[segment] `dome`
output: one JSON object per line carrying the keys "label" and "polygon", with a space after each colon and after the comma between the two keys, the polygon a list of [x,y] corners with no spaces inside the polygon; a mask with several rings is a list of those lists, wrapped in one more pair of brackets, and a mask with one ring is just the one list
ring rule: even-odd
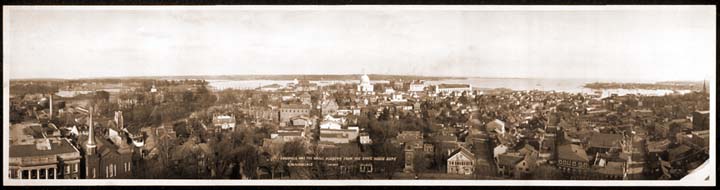
{"label": "dome", "polygon": [[370,81],[369,77],[367,77],[369,76],[365,74],[365,76],[364,74],[361,78],[361,82],[364,83],[369,83]]}

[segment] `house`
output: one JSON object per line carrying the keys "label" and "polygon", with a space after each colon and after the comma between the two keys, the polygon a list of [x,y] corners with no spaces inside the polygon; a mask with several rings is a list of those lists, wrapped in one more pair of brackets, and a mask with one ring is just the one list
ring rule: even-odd
{"label": "house", "polygon": [[510,153],[504,153],[497,156],[496,159],[497,171],[500,176],[507,177],[513,177],[514,175],[515,168],[522,160],[523,162],[524,157],[517,152],[514,152]]}
{"label": "house", "polygon": [[587,153],[594,156],[597,152],[603,154],[610,151],[621,151],[625,145],[625,140],[622,134],[595,133],[588,139],[588,148]]}
{"label": "house", "polygon": [[661,158],[667,158],[667,151],[671,143],[671,141],[667,139],[665,139],[661,141],[648,141],[646,142],[648,158],[650,158],[650,160],[657,160]]}
{"label": "house", "polygon": [[311,95],[307,92],[304,92],[299,98],[301,102],[301,104],[308,105],[312,105]]}
{"label": "house", "polygon": [[573,144],[566,144],[558,147],[558,160],[557,167],[564,173],[579,176],[585,175],[590,167],[590,160],[585,150],[581,146]]}
{"label": "house", "polygon": [[476,161],[475,155],[468,150],[461,146],[458,149],[452,152],[447,160],[447,173],[450,174],[473,175],[475,168],[475,159]]}
{"label": "house", "polygon": [[80,176],[80,164],[81,158],[80,151],[71,144],[68,139],[60,138],[43,138],[39,139],[34,139],[9,145],[9,166],[8,170],[10,179],[78,179]]}
{"label": "house", "polygon": [[539,156],[539,152],[534,151],[533,152],[521,153],[523,155],[523,159],[514,166],[514,171],[513,176],[516,178],[521,178],[526,176],[530,176],[533,171],[537,168],[537,161]]}
{"label": "house", "polygon": [[178,170],[185,175],[194,176],[211,176],[209,177],[215,176],[214,163],[212,163],[213,159],[215,155],[208,143],[197,143],[197,141],[194,137],[183,143],[183,144],[172,150],[171,156],[170,160],[172,161],[174,169]]}
{"label": "house", "polygon": [[212,121],[213,125],[216,129],[233,131],[235,130],[236,122],[234,115],[216,115],[213,119]]}
{"label": "house", "polygon": [[338,111],[339,107],[337,103],[334,99],[326,99],[328,100],[323,100],[321,103],[321,114],[324,115],[329,115],[334,114]]}

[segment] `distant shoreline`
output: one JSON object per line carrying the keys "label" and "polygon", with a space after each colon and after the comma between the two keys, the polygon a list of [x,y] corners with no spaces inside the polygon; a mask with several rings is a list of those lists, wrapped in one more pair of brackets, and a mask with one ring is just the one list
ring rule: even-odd
{"label": "distant shoreline", "polygon": [[[310,80],[314,81],[321,80],[356,80],[363,74],[343,74],[321,75],[298,75],[283,74],[279,75],[217,75],[175,76],[138,76],[116,77],[105,77],[83,78],[69,78],[65,79],[61,78],[34,78],[14,79],[10,79],[10,81],[62,81],[85,80],[129,80],[136,79],[175,80],[196,79],[207,80],[292,80],[296,79],[301,80]],[[407,81],[414,80],[463,80],[473,77],[459,77],[437,76],[404,75],[392,75],[368,74],[369,77],[374,80],[403,80]]]}
{"label": "distant shoreline", "polygon": [[668,82],[646,83],[614,83],[616,82],[608,83],[600,83],[598,82],[585,84],[583,87],[588,88],[594,90],[619,89],[630,89],[653,90],[665,89],[674,90],[698,90],[703,88],[702,82],[691,82],[675,81],[673,82]]}

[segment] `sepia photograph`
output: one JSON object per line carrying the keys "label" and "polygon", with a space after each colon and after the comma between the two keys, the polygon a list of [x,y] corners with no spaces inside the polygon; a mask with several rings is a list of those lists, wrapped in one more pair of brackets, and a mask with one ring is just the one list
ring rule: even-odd
{"label": "sepia photograph", "polygon": [[716,186],[716,6],[665,6],[477,6],[341,5],[337,6],[3,6],[3,168],[3,184],[15,186],[40,185],[450,185]]}

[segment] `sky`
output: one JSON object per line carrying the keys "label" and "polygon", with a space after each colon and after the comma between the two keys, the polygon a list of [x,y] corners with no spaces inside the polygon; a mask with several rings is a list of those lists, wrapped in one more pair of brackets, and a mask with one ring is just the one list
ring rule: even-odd
{"label": "sky", "polygon": [[27,78],[75,78],[131,76],[280,74],[384,74],[483,77],[630,79],[657,80],[702,80],[715,78],[716,15],[714,6],[676,6],[514,7],[452,6],[430,7],[403,6],[397,7],[355,6],[245,7],[241,6],[151,7],[11,7],[3,6],[4,73],[12,79]]}

